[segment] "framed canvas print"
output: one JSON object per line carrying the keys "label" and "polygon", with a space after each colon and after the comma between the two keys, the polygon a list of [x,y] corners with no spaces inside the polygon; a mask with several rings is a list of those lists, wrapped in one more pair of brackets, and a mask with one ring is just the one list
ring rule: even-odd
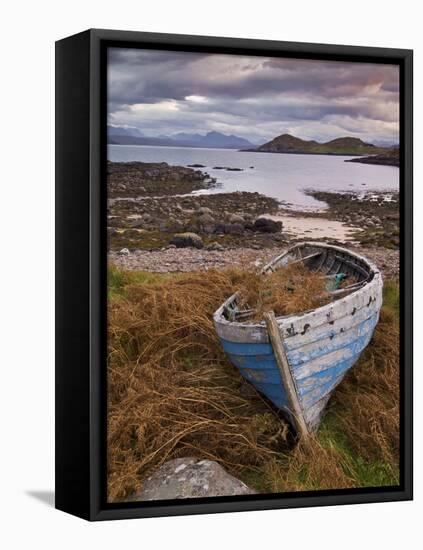
{"label": "framed canvas print", "polygon": [[412,499],[412,51],[406,50],[96,30],[89,30],[56,43],[56,346],[56,507],[86,519],[97,520],[402,500]]}

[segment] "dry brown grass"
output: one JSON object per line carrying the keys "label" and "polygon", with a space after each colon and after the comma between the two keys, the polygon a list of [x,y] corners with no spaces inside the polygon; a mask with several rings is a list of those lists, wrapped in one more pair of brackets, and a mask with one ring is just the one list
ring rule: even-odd
{"label": "dry brown grass", "polygon": [[282,459],[271,460],[265,467],[267,486],[274,491],[289,491],[344,488],[366,486],[395,485],[399,483],[399,352],[399,326],[397,314],[391,309],[383,308],[372,342],[363,353],[358,362],[335,392],[329,404],[329,412],[319,431],[307,445],[299,444]]}
{"label": "dry brown grass", "polygon": [[219,344],[212,322],[212,313],[233,289],[240,276],[235,270],[223,273],[191,274],[175,280],[171,279],[156,283],[127,285],[124,298],[112,300],[109,307],[108,430],[109,500],[114,501],[126,497],[151,470],[171,458],[188,455],[217,460],[235,474],[245,470],[260,471],[261,466],[284,447],[288,430],[287,425],[279,416],[227,362]]}
{"label": "dry brown grass", "polygon": [[295,264],[264,276],[258,273],[251,273],[240,282],[240,307],[253,309],[255,313],[249,317],[249,321],[253,322],[262,321],[264,313],[273,310],[276,316],[287,315],[316,308],[326,304],[331,298],[326,289],[327,280],[323,278],[320,273],[310,271],[302,264]]}
{"label": "dry brown grass", "polygon": [[246,287],[255,275],[241,270],[229,270],[222,272],[213,271],[166,277],[149,276],[140,283],[135,275],[117,273],[121,287],[109,304],[108,415],[108,501],[124,500],[138,487],[149,473],[171,458],[190,456],[217,460],[229,471],[264,492],[349,487],[372,483],[366,465],[376,461],[386,465],[392,474],[389,479],[396,480],[398,459],[398,319],[390,312],[383,313],[374,338],[357,365],[340,386],[330,404],[330,412],[317,437],[308,447],[294,446],[286,423],[275,409],[254,390],[225,359],[212,324],[212,313],[232,292]]}
{"label": "dry brown grass", "polygon": [[[392,310],[382,309],[379,323],[375,332],[371,346],[367,347],[360,358],[359,367],[351,370],[334,395],[333,406],[342,428],[348,436],[349,443],[352,450],[366,460],[378,460],[391,465],[394,472],[398,470],[399,446],[399,412],[400,398],[399,353],[399,328],[397,316]],[[365,391],[360,390],[365,387]]]}
{"label": "dry brown grass", "polygon": [[297,445],[282,459],[270,460],[265,467],[265,477],[268,490],[272,492],[292,492],[299,491],[349,488],[357,486],[357,482],[352,476],[348,475],[348,463],[344,455],[334,443],[322,443],[317,436],[313,436],[305,443],[301,442]]}

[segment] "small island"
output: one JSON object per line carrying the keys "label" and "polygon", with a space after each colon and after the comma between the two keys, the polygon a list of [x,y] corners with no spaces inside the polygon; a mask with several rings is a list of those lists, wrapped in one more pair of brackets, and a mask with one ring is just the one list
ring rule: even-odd
{"label": "small island", "polygon": [[270,141],[254,149],[247,149],[242,151],[254,152],[296,154],[344,155],[358,156],[367,155],[375,155],[384,153],[386,149],[365,142],[359,138],[351,137],[340,137],[327,142],[321,143],[314,140],[307,141],[289,134],[283,134]]}

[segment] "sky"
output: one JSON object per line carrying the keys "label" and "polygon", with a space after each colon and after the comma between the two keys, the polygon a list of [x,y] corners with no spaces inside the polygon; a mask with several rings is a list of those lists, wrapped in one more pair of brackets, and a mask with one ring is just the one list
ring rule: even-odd
{"label": "sky", "polygon": [[110,48],[108,58],[108,124],[137,128],[145,135],[155,137],[183,132],[204,134],[211,131],[237,135],[255,142],[264,142],[286,132],[301,138],[323,141],[345,136],[354,136],[369,142],[399,142],[399,68],[394,65],[290,59],[286,58],[227,55],[115,48]]}

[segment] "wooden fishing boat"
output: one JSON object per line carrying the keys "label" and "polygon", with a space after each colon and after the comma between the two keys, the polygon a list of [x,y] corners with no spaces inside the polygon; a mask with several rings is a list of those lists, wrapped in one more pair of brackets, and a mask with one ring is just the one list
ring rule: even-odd
{"label": "wooden fishing boat", "polygon": [[264,267],[263,274],[277,270],[295,262],[303,262],[309,270],[319,271],[329,280],[343,274],[355,283],[331,291],[332,301],[322,307],[293,315],[277,317],[271,312],[265,314],[263,321],[258,323],[248,322],[249,313],[238,306],[238,293],[233,294],[214,314],[214,324],[223,347],[230,360],[248,381],[279,408],[283,410],[302,436],[306,436],[317,430],[330,396],[370,341],[378,321],[382,300],[383,283],[380,271],[364,257],[343,248],[322,243],[306,242],[294,246]]}

